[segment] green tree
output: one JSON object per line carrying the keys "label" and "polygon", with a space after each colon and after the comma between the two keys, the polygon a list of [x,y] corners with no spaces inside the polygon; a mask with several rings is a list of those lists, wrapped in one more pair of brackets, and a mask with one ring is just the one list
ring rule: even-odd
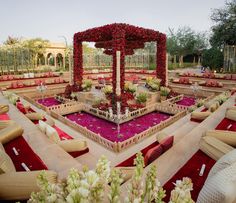
{"label": "green tree", "polygon": [[179,61],[179,66],[182,67],[183,65],[183,57],[187,55],[188,54],[193,54],[194,52],[194,46],[196,42],[195,36],[195,32],[189,27],[185,26],[179,29],[178,29],[176,34],[177,38],[178,52],[180,56]]}
{"label": "green tree", "polygon": [[49,45],[49,41],[47,40],[46,40],[39,38],[33,38],[35,39],[31,39],[23,41],[23,46],[28,49],[29,49],[32,55],[32,58],[33,62],[32,60],[33,67],[36,67],[37,66],[37,62],[38,56],[44,54],[45,51],[47,46]]}
{"label": "green tree", "polygon": [[231,2],[226,2],[226,4],[224,8],[219,9],[215,9],[212,14],[211,17],[212,20],[215,24],[212,28],[213,33],[210,40],[212,46],[222,47],[226,44],[231,45],[235,45],[236,43],[236,0],[232,0]]}
{"label": "green tree", "polygon": [[[195,34],[195,41],[193,53],[197,55],[198,57],[198,65],[200,65],[201,61],[201,56],[204,50],[208,48],[209,44],[209,40],[208,35],[206,32],[199,32]],[[195,58],[194,56],[194,62],[192,63],[195,63]]]}
{"label": "green tree", "polygon": [[173,59],[174,63],[174,68],[176,68],[177,58],[179,48],[178,45],[177,40],[178,42],[177,38],[176,33],[175,35],[174,29],[169,28],[169,31],[167,41],[167,51],[171,56],[172,58],[173,56],[174,61]]}
{"label": "green tree", "polygon": [[10,71],[10,67],[8,66],[13,66],[14,73],[18,71],[18,66],[17,53],[19,53],[19,49],[23,48],[22,47],[22,42],[20,38],[19,38],[8,36],[7,40],[3,43],[2,50],[5,50],[7,54],[5,54],[5,57],[7,57],[3,60],[7,61],[8,67],[8,72]]}
{"label": "green tree", "polygon": [[178,55],[179,59],[179,66],[182,67],[183,65],[183,57],[189,54],[193,54],[194,52],[194,47],[196,43],[195,31],[190,28],[191,27],[185,26],[183,27],[179,27],[177,31],[175,33],[174,29],[169,29],[167,45],[167,49],[169,53],[173,56],[174,56],[174,64],[176,61],[176,55]]}
{"label": "green tree", "polygon": [[223,54],[221,50],[220,52],[220,49],[214,47],[209,49],[208,49],[204,51],[203,50],[202,61],[202,65],[208,67],[210,67],[211,70],[217,70],[219,71],[223,66]]}
{"label": "green tree", "polygon": [[4,45],[9,46],[14,46],[18,45],[18,47],[21,43],[21,39],[19,38],[8,36],[7,40],[3,43]]}

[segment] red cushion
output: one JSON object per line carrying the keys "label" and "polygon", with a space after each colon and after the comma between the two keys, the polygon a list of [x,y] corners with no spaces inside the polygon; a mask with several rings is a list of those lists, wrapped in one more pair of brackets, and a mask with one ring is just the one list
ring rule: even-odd
{"label": "red cushion", "polygon": [[160,144],[156,146],[150,149],[149,149],[144,158],[144,160],[145,166],[149,165],[151,163],[155,160],[164,152],[163,148]]}
{"label": "red cushion", "polygon": [[24,114],[28,113],[26,111],[26,110],[21,102],[17,102],[16,105],[16,106],[20,112],[22,112]]}
{"label": "red cushion", "polygon": [[236,80],[236,74],[232,74],[232,80]]}
{"label": "red cushion", "polygon": [[12,82],[11,85],[12,88],[17,88],[18,87],[18,83],[16,82]]}
{"label": "red cushion", "polygon": [[165,152],[173,146],[174,136],[170,136],[166,138],[161,141],[160,143],[162,147],[164,152]]}

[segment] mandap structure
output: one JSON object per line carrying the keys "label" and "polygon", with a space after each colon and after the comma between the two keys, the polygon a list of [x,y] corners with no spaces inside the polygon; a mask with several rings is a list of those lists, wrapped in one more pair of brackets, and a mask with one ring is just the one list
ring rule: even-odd
{"label": "mandap structure", "polygon": [[87,31],[79,32],[74,34],[74,57],[73,80],[73,84],[78,86],[80,90],[81,88],[83,77],[83,57],[82,42],[95,42],[95,48],[104,48],[104,53],[112,56],[113,61],[112,74],[112,79],[113,93],[118,96],[122,95],[124,91],[125,71],[125,56],[134,54],[134,50],[137,49],[144,48],[145,42],[157,42],[156,61],[156,71],[157,77],[161,79],[161,85],[166,85],[166,35],[157,31],[134,26],[132,25],[115,23],[107,25],[86,30]]}

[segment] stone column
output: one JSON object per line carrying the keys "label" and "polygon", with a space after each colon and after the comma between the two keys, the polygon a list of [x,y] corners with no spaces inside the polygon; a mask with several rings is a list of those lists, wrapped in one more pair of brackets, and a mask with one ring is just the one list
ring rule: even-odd
{"label": "stone column", "polygon": [[47,56],[44,55],[45,63],[45,65],[48,65],[47,60]]}
{"label": "stone column", "polygon": [[54,60],[54,66],[57,67],[57,63],[56,59],[57,57],[55,53]]}
{"label": "stone column", "polygon": [[120,51],[116,51],[116,92],[117,96],[120,96],[121,92],[120,83]]}
{"label": "stone column", "polygon": [[[123,93],[124,87],[124,80],[125,75],[124,71],[125,67],[125,31],[123,30],[118,30],[113,32],[116,33],[112,36],[113,38],[112,46],[113,52],[112,57],[113,55],[113,69],[112,76],[113,80],[112,83],[113,89],[113,93],[119,96],[120,95]],[[117,79],[118,81],[121,84],[117,84]],[[117,70],[119,71],[117,74]],[[119,65],[119,67],[116,66]],[[116,91],[118,90],[119,92]]]}

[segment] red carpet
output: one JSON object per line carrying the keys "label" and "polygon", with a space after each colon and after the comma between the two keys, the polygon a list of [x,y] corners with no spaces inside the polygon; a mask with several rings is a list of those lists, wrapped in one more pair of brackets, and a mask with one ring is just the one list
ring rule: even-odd
{"label": "red carpet", "polygon": [[[193,183],[193,191],[191,192],[193,200],[196,201],[199,193],[202,188],[210,170],[215,163],[215,160],[212,159],[206,155],[206,154],[199,150],[199,151],[194,154],[191,158],[175,175],[164,185],[164,189],[166,190],[166,195],[167,195],[164,200],[167,203],[170,197],[170,193],[174,188],[173,182],[174,183],[178,180],[182,179],[184,177],[190,177]],[[203,176],[199,176],[199,173],[203,163],[204,165],[205,163],[206,167]]]}
{"label": "red carpet", "polygon": [[[223,130],[236,131],[236,122],[227,118],[224,118],[217,126],[215,129],[218,130]],[[228,127],[231,125],[231,126],[229,129]]]}
{"label": "red carpet", "polygon": [[68,139],[69,140],[74,138],[72,137],[66,133],[56,126],[54,126],[56,125],[52,126],[55,130],[56,128],[56,132],[57,131],[59,136],[61,140],[65,140]]}
{"label": "red carpet", "polygon": [[[22,168],[21,163],[25,163],[30,170],[47,170],[47,168],[46,166],[38,156],[31,148],[22,136],[19,137],[11,141],[4,145],[5,150],[7,154],[11,157],[11,159],[15,165],[16,171],[25,171],[23,167]],[[16,156],[12,149],[14,146],[20,155]]]}

